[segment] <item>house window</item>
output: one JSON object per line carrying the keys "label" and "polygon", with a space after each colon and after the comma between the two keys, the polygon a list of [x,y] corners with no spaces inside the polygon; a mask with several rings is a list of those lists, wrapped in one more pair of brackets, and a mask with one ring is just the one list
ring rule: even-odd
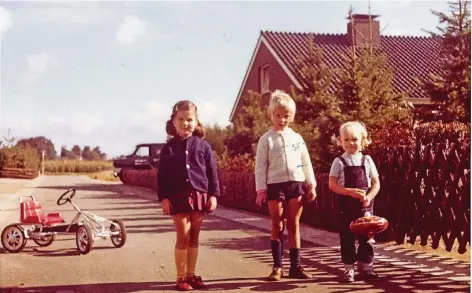
{"label": "house window", "polygon": [[264,65],[260,67],[259,74],[260,87],[259,89],[261,94],[263,95],[267,93],[270,93],[269,84],[270,86],[269,79],[269,65]]}

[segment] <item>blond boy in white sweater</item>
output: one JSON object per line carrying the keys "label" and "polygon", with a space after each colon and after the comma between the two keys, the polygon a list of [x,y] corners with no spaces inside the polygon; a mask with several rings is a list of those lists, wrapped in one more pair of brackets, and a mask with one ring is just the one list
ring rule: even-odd
{"label": "blond boy in white sweater", "polygon": [[296,106],[292,98],[283,91],[277,90],[271,96],[268,111],[273,127],[260,138],[257,147],[255,176],[257,195],[256,203],[261,206],[263,202],[267,200],[272,222],[271,237],[271,247],[274,265],[268,280],[277,282],[283,275],[282,265],[283,243],[284,215],[287,216],[288,241],[290,256],[290,268],[288,276],[300,279],[308,279],[312,276],[300,266],[300,242],[299,221],[303,209],[302,198],[305,194],[303,187],[304,183],[307,191],[306,196],[308,201],[313,201],[316,196],[316,183],[313,170],[308,151],[303,138],[289,127],[295,116]]}

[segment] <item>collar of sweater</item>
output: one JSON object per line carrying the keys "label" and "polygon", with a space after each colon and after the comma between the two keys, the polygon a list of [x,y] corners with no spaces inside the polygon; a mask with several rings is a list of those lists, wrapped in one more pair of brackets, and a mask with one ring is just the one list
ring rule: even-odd
{"label": "collar of sweater", "polygon": [[270,127],[270,132],[273,133],[275,133],[281,135],[286,135],[291,133],[294,131],[289,127],[288,127],[284,130],[276,130],[273,126],[271,129]]}

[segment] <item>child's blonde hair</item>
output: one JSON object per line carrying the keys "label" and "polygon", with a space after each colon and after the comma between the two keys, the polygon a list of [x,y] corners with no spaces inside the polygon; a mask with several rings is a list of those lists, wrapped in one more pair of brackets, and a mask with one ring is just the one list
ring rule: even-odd
{"label": "child's blonde hair", "polygon": [[294,117],[296,110],[296,105],[294,101],[288,94],[281,90],[276,90],[271,94],[271,98],[269,104],[268,110],[269,116],[272,115],[273,111],[277,108],[279,108],[279,107],[291,112]]}
{"label": "child's blonde hair", "polygon": [[344,134],[360,134],[361,136],[362,142],[361,140],[361,145],[363,149],[367,147],[371,142],[371,140],[368,136],[367,130],[366,129],[364,123],[363,123],[359,121],[350,121],[341,125],[340,129],[339,130],[340,136],[337,142],[337,143],[340,147],[342,145],[341,140],[341,136]]}

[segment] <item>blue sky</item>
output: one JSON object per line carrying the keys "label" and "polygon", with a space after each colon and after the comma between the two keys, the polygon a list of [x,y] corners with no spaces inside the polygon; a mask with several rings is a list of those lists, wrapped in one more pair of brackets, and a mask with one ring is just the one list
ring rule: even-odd
{"label": "blue sky", "polygon": [[[351,4],[356,13],[368,13],[368,1],[255,2],[146,2],[0,2],[0,25],[1,43],[0,124],[1,136],[7,136],[9,128],[13,137],[22,138],[44,136],[51,139],[58,151],[63,144],[70,150],[73,145],[98,147],[110,157],[129,153],[137,143],[165,141],[165,121],[169,119],[172,104],[182,99],[191,99],[198,105],[202,122],[226,125],[232,108],[261,30],[327,33],[346,33],[346,17]],[[382,15],[378,18],[383,35],[427,35],[421,29],[434,30],[438,23],[437,18],[431,14],[430,9],[447,12],[448,8],[446,1],[402,1],[372,1],[372,13]]]}

